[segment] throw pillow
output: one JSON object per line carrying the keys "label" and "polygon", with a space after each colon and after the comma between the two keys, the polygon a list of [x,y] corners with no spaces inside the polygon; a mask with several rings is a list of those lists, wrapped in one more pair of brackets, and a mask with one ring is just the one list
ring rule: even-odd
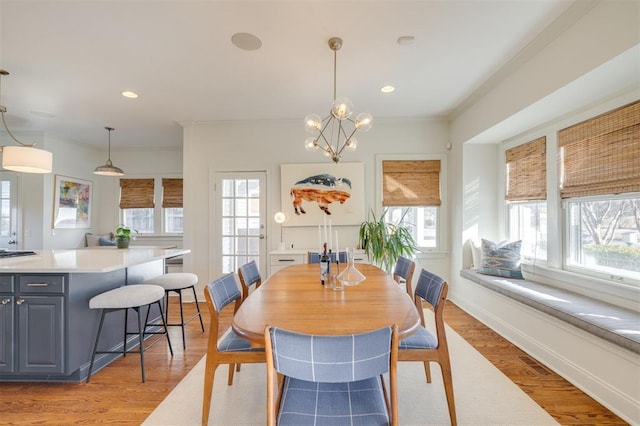
{"label": "throw pillow", "polygon": [[521,249],[521,241],[517,241],[508,243],[495,243],[482,238],[481,253],[481,266],[479,270],[483,274],[499,276],[509,278],[523,278],[520,263],[521,257],[520,253]]}
{"label": "throw pillow", "polygon": [[86,233],[85,236],[86,247],[98,246],[99,244],[99,238],[101,238],[97,235],[94,235],[90,233]]}
{"label": "throw pillow", "polygon": [[100,237],[98,242],[99,244],[99,246],[114,246],[116,245],[116,241],[115,240],[111,240],[105,237]]}
{"label": "throw pillow", "polygon": [[472,258],[472,269],[477,270],[479,270],[481,267],[482,251],[480,246],[478,246],[476,242],[472,240],[468,240],[470,241],[471,252]]}

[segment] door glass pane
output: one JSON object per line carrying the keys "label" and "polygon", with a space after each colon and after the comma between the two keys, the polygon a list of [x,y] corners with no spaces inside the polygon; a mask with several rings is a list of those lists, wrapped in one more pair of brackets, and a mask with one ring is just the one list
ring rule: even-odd
{"label": "door glass pane", "polygon": [[[260,187],[261,179],[234,178],[222,179],[222,209],[221,228],[223,263],[223,273],[235,272],[238,267],[252,259],[260,260],[261,238],[262,230],[261,213]],[[233,260],[226,258],[233,255]]]}
{"label": "door glass pane", "polygon": [[223,197],[231,197],[234,195],[233,186],[233,180],[224,180],[222,183],[223,192],[222,190]]}
{"label": "door glass pane", "polygon": [[1,181],[0,190],[0,235],[6,237],[10,236],[11,230],[11,211],[10,188],[10,181]]}

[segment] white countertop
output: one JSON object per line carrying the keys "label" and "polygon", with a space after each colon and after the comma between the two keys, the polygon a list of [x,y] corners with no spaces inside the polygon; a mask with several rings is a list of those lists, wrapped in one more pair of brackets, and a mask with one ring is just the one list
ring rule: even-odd
{"label": "white countertop", "polygon": [[118,249],[114,247],[96,249],[86,248],[75,250],[34,250],[37,255],[24,256],[0,259],[0,273],[98,273],[109,272],[127,267],[162,259],[186,254],[191,251],[187,249],[165,249],[158,247],[150,247],[132,246],[128,249]]}

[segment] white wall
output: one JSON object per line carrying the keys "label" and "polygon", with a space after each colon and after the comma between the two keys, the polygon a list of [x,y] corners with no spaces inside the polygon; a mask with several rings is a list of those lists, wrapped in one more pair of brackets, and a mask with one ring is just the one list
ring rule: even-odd
{"label": "white wall", "polygon": [[[191,270],[208,281],[220,273],[220,266],[217,261],[219,255],[210,240],[216,215],[212,210],[212,190],[210,182],[216,171],[267,171],[267,219],[272,218],[274,213],[281,209],[279,164],[284,163],[318,163],[328,161],[318,152],[307,152],[302,145],[307,135],[300,120],[273,121],[190,123],[184,125],[185,230],[184,245],[192,250],[192,254],[185,260],[185,270]],[[360,134],[358,150],[344,156],[343,161],[364,162],[366,184],[365,201],[365,213],[374,206],[376,186],[375,181],[375,154],[445,154],[448,140],[447,123],[441,120],[408,120],[377,120],[371,132]],[[311,248],[317,237],[317,228],[309,227],[294,228],[290,227],[286,229],[286,239],[293,242],[296,248]],[[340,245],[357,245],[357,225],[340,230]],[[268,220],[267,228],[268,248],[276,249],[280,236],[280,229],[272,220]],[[440,260],[435,262],[446,262],[446,266],[438,265],[438,269],[449,271],[448,260]]]}

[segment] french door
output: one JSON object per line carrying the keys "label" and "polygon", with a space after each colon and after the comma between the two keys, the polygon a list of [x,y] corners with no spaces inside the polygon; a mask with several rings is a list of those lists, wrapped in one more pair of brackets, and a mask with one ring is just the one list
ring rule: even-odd
{"label": "french door", "polygon": [[256,261],[262,276],[266,276],[266,247],[265,228],[266,206],[266,172],[220,172],[216,174],[215,194],[215,236],[214,240],[216,247],[215,251],[217,260],[214,264],[214,276],[237,271],[238,267],[252,260]]}
{"label": "french door", "polygon": [[17,178],[15,173],[2,171],[0,174],[0,249],[8,249],[13,250],[18,248],[17,234],[18,232],[17,209]]}

